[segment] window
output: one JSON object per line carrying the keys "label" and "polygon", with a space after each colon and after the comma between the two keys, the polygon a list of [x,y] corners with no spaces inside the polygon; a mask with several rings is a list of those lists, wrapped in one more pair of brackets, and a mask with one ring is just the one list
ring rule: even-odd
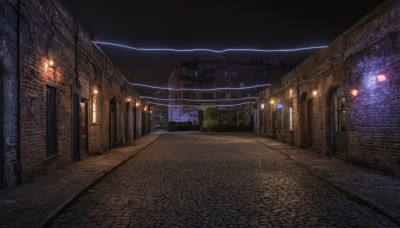
{"label": "window", "polygon": [[46,86],[46,155],[49,156],[53,155],[57,153],[57,119],[56,94],[56,90],[55,88],[50,86]]}

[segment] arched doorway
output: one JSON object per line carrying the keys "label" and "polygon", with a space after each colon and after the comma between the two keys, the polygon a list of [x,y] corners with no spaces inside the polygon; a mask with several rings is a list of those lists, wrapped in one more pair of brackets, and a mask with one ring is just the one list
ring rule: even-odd
{"label": "arched doorway", "polygon": [[4,160],[3,141],[3,74],[1,66],[0,67],[0,189],[3,188],[4,182]]}
{"label": "arched doorway", "polygon": [[109,149],[115,148],[117,145],[117,108],[116,110],[117,100],[114,98],[110,100],[109,115]]}
{"label": "arched doorway", "polygon": [[300,147],[302,148],[306,148],[307,146],[307,104],[307,93],[302,93],[300,97],[300,108],[299,112],[300,126],[300,139],[301,139],[300,143]]}

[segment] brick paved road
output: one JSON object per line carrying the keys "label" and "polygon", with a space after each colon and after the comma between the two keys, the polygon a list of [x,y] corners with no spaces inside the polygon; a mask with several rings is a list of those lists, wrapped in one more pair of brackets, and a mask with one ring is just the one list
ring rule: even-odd
{"label": "brick paved road", "polygon": [[53,221],[53,227],[153,227],[164,226],[189,227],[215,226],[234,227],[265,226],[269,227],[306,226],[373,227],[398,227],[385,217],[348,199],[332,187],[326,185],[304,168],[285,156],[267,147],[251,138],[225,135],[179,134],[175,135],[164,135],[149,147],[142,151],[95,186],[70,206],[57,218]]}

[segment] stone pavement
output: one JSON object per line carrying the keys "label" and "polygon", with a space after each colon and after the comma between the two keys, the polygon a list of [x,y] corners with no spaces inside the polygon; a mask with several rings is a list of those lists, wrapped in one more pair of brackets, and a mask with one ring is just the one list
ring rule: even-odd
{"label": "stone pavement", "polygon": [[345,194],[357,201],[365,204],[375,210],[391,218],[395,223],[400,224],[400,178],[392,176],[357,165],[352,164],[351,162],[339,159],[338,158],[294,147],[269,138],[258,137],[258,141],[285,154],[291,158],[297,161],[304,166],[317,175],[320,179],[329,183]]}
{"label": "stone pavement", "polygon": [[39,177],[30,182],[21,185],[0,190],[0,227],[41,227],[46,225],[50,219],[94,184],[138,152],[146,147],[156,140],[161,134],[156,132],[142,137],[135,141],[135,145],[116,148],[102,155],[94,156],[73,164],[65,169],[59,170],[49,175]]}
{"label": "stone pavement", "polygon": [[[122,164],[139,151],[154,142],[162,133],[152,133],[137,140],[135,146],[122,147],[114,149],[102,155],[90,157],[82,161],[75,163],[67,168],[46,176],[39,177],[28,183],[15,187],[0,190],[0,227],[43,227],[59,212],[118,166]],[[330,184],[357,201],[365,204],[379,212],[384,214],[400,225],[400,178],[390,176],[358,166],[346,161],[293,147],[268,138],[256,137],[258,141],[280,152],[297,161],[314,173],[322,180]]]}

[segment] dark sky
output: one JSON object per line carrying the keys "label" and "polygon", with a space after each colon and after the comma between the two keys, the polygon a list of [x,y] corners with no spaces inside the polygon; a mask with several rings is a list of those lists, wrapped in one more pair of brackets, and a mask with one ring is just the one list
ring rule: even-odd
{"label": "dark sky", "polygon": [[[157,47],[164,48],[210,48],[214,49],[237,48],[259,48],[263,49],[294,48],[306,46],[327,45],[384,0],[333,0],[329,1],[285,0],[268,1],[246,0],[230,1],[224,0],[161,1],[147,0],[140,1],[100,0],[62,0],[78,22],[90,33],[94,34],[98,40],[120,43],[136,47],[151,48]],[[153,84],[166,86],[168,78],[174,67],[182,61],[222,58],[222,54],[196,53],[139,52],[109,47],[102,47],[117,68],[129,79],[139,83]],[[314,51],[305,52],[272,54],[236,53],[228,53],[232,57],[243,61],[252,60],[258,60],[279,59],[297,65]]]}

